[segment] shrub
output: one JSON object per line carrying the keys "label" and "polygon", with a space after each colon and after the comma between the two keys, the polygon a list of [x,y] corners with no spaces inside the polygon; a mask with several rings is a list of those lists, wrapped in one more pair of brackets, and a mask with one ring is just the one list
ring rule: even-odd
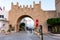
{"label": "shrub", "polygon": [[47,20],[47,24],[53,25],[60,24],[60,18],[52,18]]}

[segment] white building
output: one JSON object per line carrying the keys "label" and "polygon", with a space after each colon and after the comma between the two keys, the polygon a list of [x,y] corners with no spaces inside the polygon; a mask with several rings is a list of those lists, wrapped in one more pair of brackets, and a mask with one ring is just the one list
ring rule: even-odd
{"label": "white building", "polygon": [[[8,14],[5,10],[5,9],[4,7],[1,11],[0,9],[0,32],[5,31],[7,31],[9,27],[8,22],[7,16]],[[6,16],[6,14],[7,14],[7,15]]]}

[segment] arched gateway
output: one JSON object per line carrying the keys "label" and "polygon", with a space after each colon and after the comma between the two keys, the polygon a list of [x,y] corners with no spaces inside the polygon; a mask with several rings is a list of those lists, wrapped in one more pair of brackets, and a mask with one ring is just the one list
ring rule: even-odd
{"label": "arched gateway", "polygon": [[20,16],[17,20],[18,25],[20,20],[21,21],[23,18],[28,17],[32,19],[33,19],[31,16],[27,15],[24,15]]}
{"label": "arched gateway", "polygon": [[[27,17],[33,20],[33,18],[31,16],[27,15],[24,15],[20,16],[17,20],[18,30],[21,31],[19,30],[25,30],[25,26],[27,22],[28,21],[23,18],[27,18]],[[23,22],[20,21],[24,20],[23,21]],[[23,28],[23,26],[24,26],[24,27]],[[22,28],[23,29],[21,29],[21,28]]]}
{"label": "arched gateway", "polygon": [[18,6],[18,1],[16,5],[13,5],[13,2],[11,5],[11,10],[9,11],[9,15],[8,20],[9,18],[9,24],[11,24],[14,28],[15,26],[15,31],[19,31],[19,22],[22,18],[27,17],[29,17],[33,19],[34,20],[34,24],[35,24],[37,19],[38,21],[38,25],[42,25],[43,29],[43,32],[46,33],[48,32],[47,27],[48,29],[46,21],[49,17],[50,18],[55,17],[55,11],[51,12],[52,11],[46,12],[48,11],[43,11],[41,8],[41,2],[38,3],[40,4],[35,4],[35,2],[33,2],[33,8],[32,8],[31,4],[29,9],[27,4],[26,8],[24,5],[22,9],[22,6]]}

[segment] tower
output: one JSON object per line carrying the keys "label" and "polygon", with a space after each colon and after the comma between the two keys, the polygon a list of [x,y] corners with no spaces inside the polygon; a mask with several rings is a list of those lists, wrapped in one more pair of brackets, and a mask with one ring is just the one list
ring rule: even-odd
{"label": "tower", "polygon": [[55,0],[55,4],[56,8],[57,16],[60,17],[60,0]]}
{"label": "tower", "polygon": [[57,5],[60,1],[60,0],[55,0],[55,1]]}

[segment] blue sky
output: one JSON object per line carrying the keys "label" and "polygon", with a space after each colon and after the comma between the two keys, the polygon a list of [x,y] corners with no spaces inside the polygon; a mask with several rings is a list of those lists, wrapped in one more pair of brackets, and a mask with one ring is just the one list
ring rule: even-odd
{"label": "blue sky", "polygon": [[41,1],[42,6],[41,4],[41,6],[43,10],[55,10],[55,0],[4,0],[0,0],[0,7],[1,7],[5,6],[6,10],[10,10],[11,8],[11,3],[12,1],[15,5],[17,1],[18,3],[19,1],[19,5],[33,5],[33,1],[35,1],[37,3],[40,1]]}

